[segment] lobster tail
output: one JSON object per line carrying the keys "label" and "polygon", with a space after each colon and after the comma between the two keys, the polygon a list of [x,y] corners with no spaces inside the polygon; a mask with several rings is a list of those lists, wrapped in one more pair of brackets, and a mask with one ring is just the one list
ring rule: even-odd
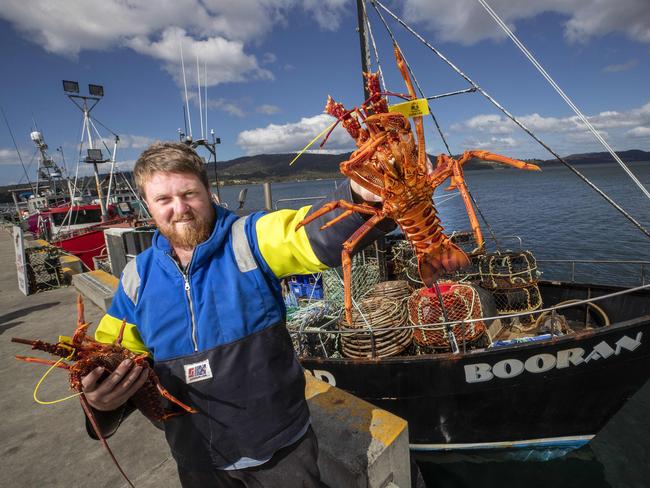
{"label": "lobster tail", "polygon": [[418,262],[419,273],[426,287],[432,287],[437,279],[444,274],[452,273],[466,267],[471,263],[468,257],[459,247],[447,240],[442,246],[440,250],[419,256]]}

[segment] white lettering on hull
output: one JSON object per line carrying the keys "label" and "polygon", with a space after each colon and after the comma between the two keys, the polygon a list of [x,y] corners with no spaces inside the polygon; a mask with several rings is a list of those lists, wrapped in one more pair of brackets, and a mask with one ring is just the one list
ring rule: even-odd
{"label": "white lettering on hull", "polygon": [[493,365],[486,363],[477,363],[464,366],[466,383],[475,383],[489,381],[495,378],[504,379],[513,378],[525,372],[536,374],[547,372],[553,369],[563,369],[601,359],[606,359],[613,356],[617,356],[624,350],[633,351],[640,346],[643,333],[639,331],[635,339],[631,338],[626,335],[622,336],[615,344],[615,348],[611,346],[605,341],[598,343],[586,357],[584,348],[574,348],[558,351],[554,354],[545,353],[533,355],[524,361],[515,358],[501,360]]}

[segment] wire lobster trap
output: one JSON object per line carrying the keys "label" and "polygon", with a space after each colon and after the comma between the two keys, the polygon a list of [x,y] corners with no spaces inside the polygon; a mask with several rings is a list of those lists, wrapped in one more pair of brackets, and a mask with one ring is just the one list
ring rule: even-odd
{"label": "wire lobster trap", "polygon": [[[379,283],[380,279],[380,272],[377,258],[369,256],[365,252],[361,252],[352,256],[351,273],[351,292],[353,301],[358,301],[365,297],[372,287]],[[330,306],[332,311],[340,314],[344,307],[344,295],[343,274],[340,267],[325,270],[322,274],[322,280],[325,299]]]}
{"label": "wire lobster trap", "polygon": [[[481,286],[491,291],[495,301],[497,313],[503,315],[534,311],[542,307],[542,297],[537,283],[539,274],[536,261],[532,253],[526,250],[489,253],[481,256],[478,263]],[[518,319],[522,322],[529,322],[533,318],[525,316]]]}
{"label": "wire lobster trap", "polygon": [[340,337],[340,345],[343,356],[350,358],[378,358],[394,356],[400,354],[410,346],[412,338],[412,329],[405,327],[408,315],[404,300],[395,300],[377,296],[361,300],[352,311],[352,323],[348,324],[343,318],[339,323]]}
{"label": "wire lobster trap", "polygon": [[30,293],[34,293],[60,287],[64,284],[64,278],[60,262],[60,249],[54,246],[44,246],[40,247],[25,248],[26,259],[28,264],[27,267]]}
{"label": "wire lobster trap", "polygon": [[[421,287],[423,283],[419,275],[417,258],[411,244],[405,240],[395,242],[392,246],[392,265],[393,273],[398,280],[407,280],[413,287]],[[469,266],[452,274],[446,274],[441,278],[457,281],[461,281],[478,282],[479,278],[478,264],[480,259],[483,254],[470,254],[467,250],[470,261]],[[470,243],[476,243],[473,239],[473,234],[469,233],[464,242],[469,243],[467,247],[472,247]]]}
{"label": "wire lobster trap", "polygon": [[[408,314],[411,324],[423,327],[415,327],[413,334],[413,342],[418,346],[424,348],[425,352],[440,352],[453,350],[451,343],[454,339],[457,344],[463,343],[468,348],[476,346],[487,332],[487,325],[480,320],[465,324],[464,321],[481,318],[485,316],[479,292],[474,285],[450,282],[444,282],[440,284],[441,297],[434,289],[422,288],[415,290],[408,299]],[[447,322],[459,322],[451,326],[443,326],[435,325]]]}

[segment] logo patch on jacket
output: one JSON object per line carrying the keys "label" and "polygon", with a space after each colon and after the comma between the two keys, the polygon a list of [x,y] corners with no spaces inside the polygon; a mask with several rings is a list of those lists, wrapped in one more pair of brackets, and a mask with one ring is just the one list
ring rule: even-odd
{"label": "logo patch on jacket", "polygon": [[204,380],[212,378],[212,373],[210,367],[209,362],[206,358],[206,360],[196,363],[184,365],[185,375],[185,380],[187,384]]}

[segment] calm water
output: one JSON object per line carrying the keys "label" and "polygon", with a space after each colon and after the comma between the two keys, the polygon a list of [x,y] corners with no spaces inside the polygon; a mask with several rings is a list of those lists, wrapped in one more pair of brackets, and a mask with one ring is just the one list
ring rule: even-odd
{"label": "calm water", "polygon": [[[518,235],[539,260],[548,259],[650,260],[650,240],[567,169],[560,165],[546,168],[542,173],[511,170],[479,170],[466,172],[468,185],[496,236]],[[440,454],[417,458],[427,486],[448,488],[467,487],[513,488],[518,487],[650,487],[650,383],[647,383],[606,426],[588,446],[572,453],[562,459],[544,462],[516,462],[485,456],[460,457],[453,454]],[[582,172],[645,226],[650,228],[650,203],[622,170],[616,165],[579,166]],[[334,179],[314,182],[272,184],[273,200],[279,208],[296,208],[309,202],[300,201],[282,202],[281,199],[325,195],[334,189]],[[461,198],[440,188],[436,192],[437,208],[447,232],[470,229]],[[595,269],[584,266],[576,268],[576,279],[636,284],[639,280],[638,266],[619,267],[603,265]],[[263,193],[261,185],[249,185],[244,209],[256,209],[263,207]],[[231,208],[238,208],[238,195],[243,186],[221,188],[221,195]],[[546,277],[569,279],[569,267],[542,264]],[[636,163],[631,169],[646,186],[650,187],[650,163]],[[516,240],[503,240],[502,247],[517,248]]]}

